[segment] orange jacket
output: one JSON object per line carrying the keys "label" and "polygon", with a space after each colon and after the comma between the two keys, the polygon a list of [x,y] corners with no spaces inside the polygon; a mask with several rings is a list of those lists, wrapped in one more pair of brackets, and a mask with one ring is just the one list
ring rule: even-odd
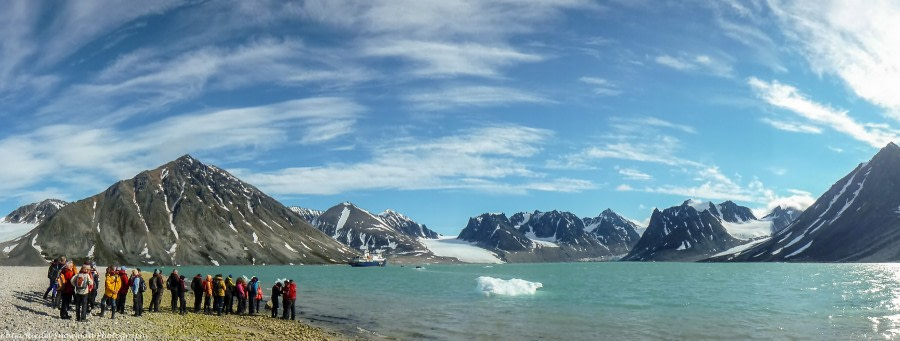
{"label": "orange jacket", "polygon": [[202,282],[202,288],[204,292],[205,296],[212,296],[213,292],[212,291],[212,277],[211,275],[207,275],[206,279]]}

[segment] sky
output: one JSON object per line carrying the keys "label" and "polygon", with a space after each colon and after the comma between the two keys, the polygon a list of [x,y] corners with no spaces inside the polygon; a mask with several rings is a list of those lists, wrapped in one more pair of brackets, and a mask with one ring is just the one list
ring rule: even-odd
{"label": "sky", "polygon": [[840,178],[896,137],[900,123],[900,5],[894,1],[583,1],[579,0],[413,1],[57,1],[11,0],[0,5],[0,213],[49,197],[74,201],[99,193],[114,183],[187,154],[227,170],[287,205],[323,209],[348,201],[375,213],[392,208],[443,234],[457,235],[471,217],[482,213],[561,210],[592,218],[607,208],[645,224],[653,209],[678,205],[686,199],[738,202],[761,214],[779,205],[805,208]]}

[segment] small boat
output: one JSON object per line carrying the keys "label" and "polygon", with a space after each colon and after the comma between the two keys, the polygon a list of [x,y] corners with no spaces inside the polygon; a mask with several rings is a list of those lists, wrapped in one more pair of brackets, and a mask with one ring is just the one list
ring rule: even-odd
{"label": "small boat", "polygon": [[366,250],[362,256],[358,256],[350,260],[349,264],[353,267],[366,267],[377,266],[384,267],[386,264],[386,259],[378,253],[371,254]]}

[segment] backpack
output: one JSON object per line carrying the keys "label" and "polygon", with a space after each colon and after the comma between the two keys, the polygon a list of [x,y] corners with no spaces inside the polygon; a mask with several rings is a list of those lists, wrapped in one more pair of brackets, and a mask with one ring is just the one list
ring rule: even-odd
{"label": "backpack", "polygon": [[85,274],[81,273],[76,276],[74,283],[77,294],[85,294],[89,291],[89,287],[90,277],[89,279],[90,274]]}
{"label": "backpack", "polygon": [[256,300],[262,300],[263,296],[263,294],[261,286],[257,286],[257,289]]}
{"label": "backpack", "polygon": [[150,284],[150,290],[153,291],[157,291],[157,279],[155,274],[151,279]]}

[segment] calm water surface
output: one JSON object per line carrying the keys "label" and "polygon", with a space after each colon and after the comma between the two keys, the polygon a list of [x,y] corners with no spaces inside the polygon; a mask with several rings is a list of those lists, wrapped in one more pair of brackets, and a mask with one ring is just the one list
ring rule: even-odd
{"label": "calm water surface", "polygon": [[[333,266],[182,267],[180,271],[189,278],[195,273],[258,276],[269,289],[277,278],[292,278],[299,281],[298,307],[304,320],[353,332],[358,331],[392,339],[484,340],[561,339],[762,339],[900,339],[900,264],[729,264],[657,263],[567,263],[562,264],[430,265],[418,270],[412,267],[358,268]],[[512,296],[486,295],[478,289],[476,280],[480,275],[504,279],[517,278],[544,284],[534,295]]]}

